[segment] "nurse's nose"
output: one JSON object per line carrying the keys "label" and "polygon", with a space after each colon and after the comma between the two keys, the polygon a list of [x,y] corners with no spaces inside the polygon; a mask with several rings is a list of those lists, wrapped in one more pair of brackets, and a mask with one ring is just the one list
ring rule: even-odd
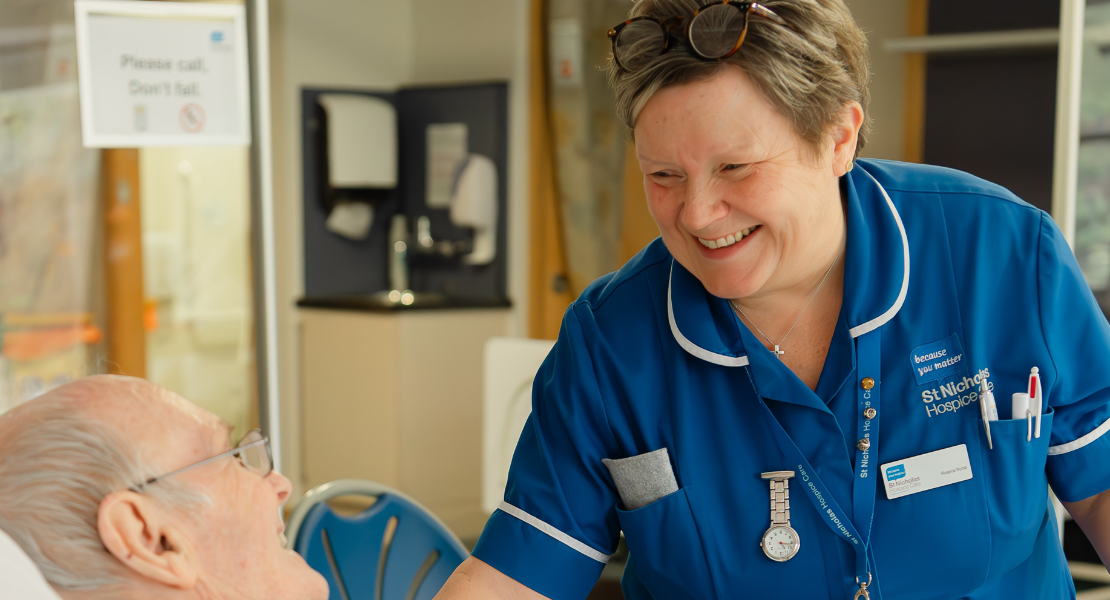
{"label": "nurse's nose", "polygon": [[690,232],[696,233],[711,226],[717,221],[728,215],[729,208],[719,190],[715,190],[709,181],[692,180],[686,187],[686,194],[681,215],[682,224]]}

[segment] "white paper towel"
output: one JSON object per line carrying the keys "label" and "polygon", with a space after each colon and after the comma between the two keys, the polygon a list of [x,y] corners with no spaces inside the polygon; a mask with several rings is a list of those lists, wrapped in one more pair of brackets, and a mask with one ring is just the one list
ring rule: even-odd
{"label": "white paper towel", "polygon": [[373,221],[373,209],[369,204],[361,202],[340,202],[333,208],[326,221],[326,228],[335,233],[354,240],[363,240],[367,238]]}

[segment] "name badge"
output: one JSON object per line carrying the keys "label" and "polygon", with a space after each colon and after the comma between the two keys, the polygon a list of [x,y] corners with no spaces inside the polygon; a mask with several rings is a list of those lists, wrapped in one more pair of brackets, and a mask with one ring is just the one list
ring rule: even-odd
{"label": "name badge", "polygon": [[887,498],[891,500],[924,491],[972,479],[972,474],[965,444],[955,446],[885,464],[880,466]]}

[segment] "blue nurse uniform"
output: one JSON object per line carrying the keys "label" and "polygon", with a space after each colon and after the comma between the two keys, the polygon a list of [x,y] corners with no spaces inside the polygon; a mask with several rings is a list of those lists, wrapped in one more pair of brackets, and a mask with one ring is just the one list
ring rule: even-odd
{"label": "blue nurse uniform", "polygon": [[[871,598],[1074,598],[1047,492],[1048,484],[1063,501],[1080,501],[1110,486],[1110,329],[1060,232],[1048,215],[994,185],[955,170],[863,159],[841,183],[847,202],[847,243],[843,307],[816,392],[809,389],[753,336],[722,298],[713,296],[655,240],[618,272],[595,281],[567,311],[557,343],[535,379],[533,411],[516,448],[504,501],[489,521],[473,555],[539,593],[557,600],[585,598],[624,531],[631,554],[622,585],[629,599],[736,598],[853,598],[859,572],[872,575]],[[890,500],[877,466],[961,444],[966,447],[972,478]],[[634,511],[625,509],[604,460],[632,457],[666,448],[678,490]],[[805,470],[819,488],[793,478],[791,524],[801,538],[800,552],[787,562],[773,562],[759,548],[769,523],[768,488],[761,471]],[[1032,366],[1040,368],[1046,401],[1040,438],[1026,439],[1026,420],[1010,418],[1009,395],[1024,390]],[[1002,417],[991,425],[993,449],[988,448],[977,400],[979,373],[990,374]],[[861,379],[874,376],[877,415],[864,418]],[[863,436],[873,442],[867,452],[856,446]]]}

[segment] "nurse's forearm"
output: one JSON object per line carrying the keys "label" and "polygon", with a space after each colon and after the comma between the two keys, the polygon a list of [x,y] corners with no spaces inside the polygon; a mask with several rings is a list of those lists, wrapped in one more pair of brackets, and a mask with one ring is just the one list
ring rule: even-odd
{"label": "nurse's forearm", "polygon": [[454,572],[433,600],[547,600],[544,596],[537,593],[476,558],[470,556]]}
{"label": "nurse's forearm", "polygon": [[1099,555],[1104,565],[1110,564],[1110,491],[1108,491],[1074,503],[1062,503],[1084,532]]}

